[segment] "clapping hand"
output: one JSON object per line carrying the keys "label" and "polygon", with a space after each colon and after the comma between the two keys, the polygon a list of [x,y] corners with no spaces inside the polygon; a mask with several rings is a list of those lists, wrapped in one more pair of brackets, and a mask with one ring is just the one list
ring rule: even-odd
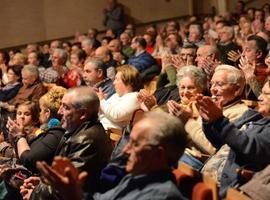
{"label": "clapping hand", "polygon": [[154,95],[149,94],[145,89],[141,89],[143,90],[140,90],[137,96],[137,98],[140,104],[141,109],[145,111],[146,112],[151,110],[151,108],[155,106],[156,104],[157,106],[156,97],[155,99]]}
{"label": "clapping hand", "polygon": [[236,51],[232,50],[230,51],[229,51],[227,55],[228,55],[228,59],[231,61],[235,62],[239,60],[241,56],[241,51],[239,50]]}
{"label": "clapping hand", "polygon": [[254,61],[253,63],[249,62],[248,58],[242,56],[240,59],[240,62],[239,67],[243,72],[246,80],[250,79],[250,78],[254,75],[256,67],[256,62]]}
{"label": "clapping hand", "polygon": [[23,127],[22,123],[20,123],[15,120],[12,120],[9,116],[8,118],[7,124],[6,126],[9,131],[10,134],[14,137],[16,137],[17,135],[21,135],[25,134],[23,132],[24,127]]}
{"label": "clapping hand", "polygon": [[204,119],[203,120],[209,123],[211,123],[223,116],[222,105],[222,101],[216,100],[218,101],[216,101],[210,97],[201,95],[197,95],[196,100],[196,105],[199,111],[200,116]]}
{"label": "clapping hand", "polygon": [[173,100],[169,100],[167,103],[169,113],[179,118],[185,122],[192,116],[192,109],[188,106],[183,106],[180,104],[179,104]]}
{"label": "clapping hand", "polygon": [[50,185],[57,190],[62,197],[67,200],[79,200],[81,195],[80,191],[81,189],[82,184],[83,184],[87,177],[87,172],[83,172],[79,173],[72,163],[71,162],[71,161],[66,158],[62,157],[55,157],[51,167],[46,163],[42,161],[43,162],[37,162],[37,167],[41,173],[43,181],[47,184]]}

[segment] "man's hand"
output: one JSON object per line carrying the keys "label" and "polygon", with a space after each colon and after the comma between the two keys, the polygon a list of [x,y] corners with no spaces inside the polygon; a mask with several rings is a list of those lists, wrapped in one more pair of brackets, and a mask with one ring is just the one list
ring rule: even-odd
{"label": "man's hand", "polygon": [[35,187],[40,183],[40,178],[38,177],[29,177],[28,179],[24,180],[24,184],[20,187],[20,192],[23,198],[23,200],[29,200],[32,192]]}
{"label": "man's hand", "polygon": [[240,59],[241,55],[241,51],[239,50],[236,51],[232,50],[230,51],[229,51],[227,55],[228,55],[228,59],[231,61],[236,62]]}
{"label": "man's hand", "polygon": [[81,192],[80,194],[82,184],[86,180],[87,176],[87,172],[83,172],[79,173],[72,163],[66,158],[60,157],[56,157],[53,162],[52,167],[48,166],[45,162],[37,162],[37,167],[40,171],[43,179],[46,184],[50,185],[57,190],[62,197],[67,200],[79,200],[81,196]]}
{"label": "man's hand", "polygon": [[256,63],[255,61],[252,63],[249,62],[248,59],[249,58],[241,57],[239,67],[243,72],[246,80],[247,81],[253,76],[254,76],[255,71],[256,67]]}
{"label": "man's hand", "polygon": [[211,123],[215,121],[223,116],[222,106],[222,102],[220,101],[216,101],[216,102],[210,97],[206,96],[198,95],[196,99],[197,101],[196,105],[199,111],[200,116],[204,119],[203,120],[209,123]]}

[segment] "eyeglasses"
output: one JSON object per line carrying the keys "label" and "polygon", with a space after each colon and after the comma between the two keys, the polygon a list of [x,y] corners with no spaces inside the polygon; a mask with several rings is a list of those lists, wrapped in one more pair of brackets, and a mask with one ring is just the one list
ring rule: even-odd
{"label": "eyeglasses", "polygon": [[[129,138],[127,145],[128,145],[130,146],[128,147],[137,148],[141,145],[137,142],[139,141],[136,141],[131,138]],[[149,144],[151,143],[147,144],[148,143],[144,144],[140,147],[157,147],[161,145],[159,144]]]}
{"label": "eyeglasses", "polygon": [[212,87],[216,87],[223,88],[224,86],[229,84],[230,85],[235,85],[235,83],[225,83],[221,81],[216,81],[218,82],[211,82],[210,85],[210,89]]}

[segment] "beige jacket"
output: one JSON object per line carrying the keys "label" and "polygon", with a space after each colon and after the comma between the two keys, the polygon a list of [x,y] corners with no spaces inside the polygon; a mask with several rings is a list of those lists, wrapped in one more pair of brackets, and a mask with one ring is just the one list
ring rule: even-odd
{"label": "beige jacket", "polygon": [[[211,154],[215,153],[216,150],[208,140],[205,136],[202,129],[202,121],[201,117],[197,117],[199,118],[190,118],[185,125],[185,129],[188,134],[189,140],[190,138],[189,149],[187,149],[188,154],[189,153],[199,151],[205,154]],[[223,115],[226,117],[231,121],[233,121],[242,116],[242,115],[248,108],[246,105],[239,100],[231,104],[224,107],[223,110]],[[192,151],[189,150],[192,149]]]}

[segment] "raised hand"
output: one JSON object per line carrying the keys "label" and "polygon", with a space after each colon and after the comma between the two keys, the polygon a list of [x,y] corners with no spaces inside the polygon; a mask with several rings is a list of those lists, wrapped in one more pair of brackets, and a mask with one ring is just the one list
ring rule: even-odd
{"label": "raised hand", "polygon": [[248,58],[242,56],[240,59],[240,62],[239,67],[243,72],[246,80],[250,79],[250,78],[254,75],[256,67],[256,62],[254,61],[253,63],[249,62]]}
{"label": "raised hand", "polygon": [[185,122],[192,116],[192,109],[188,106],[183,106],[180,104],[179,104],[173,100],[169,100],[167,103],[168,109],[170,114],[171,114],[179,118]]}
{"label": "raised hand", "polygon": [[223,116],[222,107],[222,102],[220,101],[215,101],[210,97],[206,96],[198,95],[196,99],[196,105],[199,111],[200,116],[206,121],[209,123],[211,123]]}
{"label": "raised hand", "polygon": [[178,69],[184,66],[188,65],[188,60],[187,58],[186,62],[181,58],[182,57],[178,55],[176,56],[172,56],[171,62],[172,60],[172,65],[177,69]]}
{"label": "raised hand", "polygon": [[18,135],[22,135],[24,134],[23,132],[23,128],[24,128],[22,124],[19,122],[15,122],[17,121],[10,119],[12,118],[8,117],[7,125],[6,126],[9,131],[10,134],[14,137]]}
{"label": "raised hand", "polygon": [[236,51],[232,50],[230,51],[229,51],[227,55],[228,55],[228,59],[231,61],[235,62],[239,60],[241,56],[241,51],[239,50]]}
{"label": "raised hand", "polygon": [[145,89],[141,89],[143,90],[140,90],[137,96],[137,98],[140,104],[141,109],[145,111],[145,112],[150,111],[152,107],[153,107],[158,104],[157,103],[156,98],[155,99],[154,95],[149,94]]}
{"label": "raised hand", "polygon": [[52,167],[48,166],[45,162],[37,162],[37,167],[40,171],[42,175],[43,179],[45,183],[50,185],[57,190],[62,197],[67,200],[79,200],[81,195],[80,191],[83,183],[86,180],[87,176],[87,172],[83,172],[79,173],[72,163],[66,158],[60,157],[56,157],[53,162]]}

